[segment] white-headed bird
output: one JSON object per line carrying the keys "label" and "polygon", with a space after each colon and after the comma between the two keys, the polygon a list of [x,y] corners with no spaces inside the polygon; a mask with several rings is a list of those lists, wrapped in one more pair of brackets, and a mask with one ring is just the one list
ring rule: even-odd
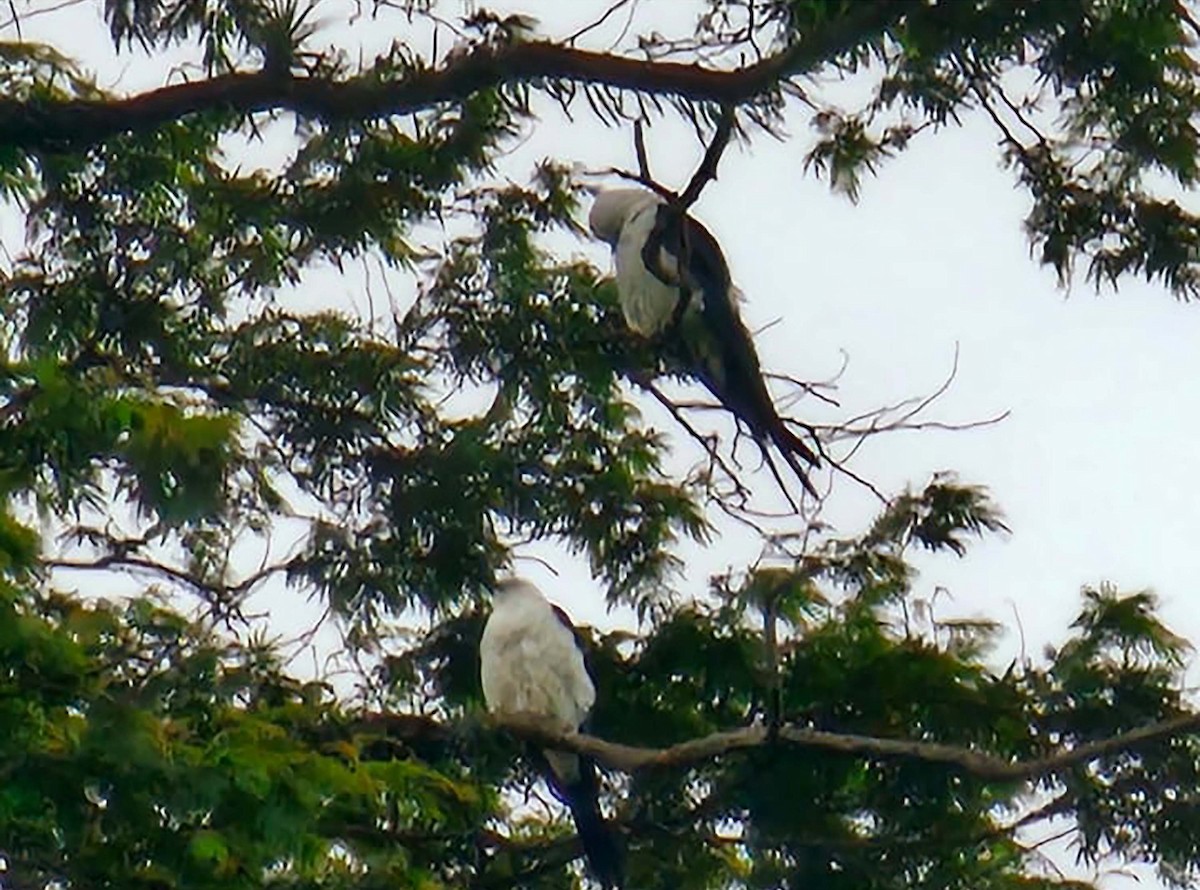
{"label": "white-headed bird", "polygon": [[773,443],[810,493],[818,495],[800,461],[819,467],[819,457],[788,427],[777,412],[763,378],[760,363],[750,334],[737,311],[738,294],[718,242],[704,226],[653,192],[630,188],[602,191],[590,210],[589,225],[594,236],[610,245],[614,250],[618,296],[627,325],[636,333],[648,338],[667,338],[678,344],[691,370],[711,392],[748,429],[765,454],[767,442]]}
{"label": "white-headed bird", "polygon": [[[595,690],[576,631],[564,611],[548,602],[534,584],[522,579],[506,579],[497,584],[492,610],[480,640],[480,667],[483,692],[489,711],[499,714],[534,714],[551,720],[563,733],[580,729],[595,702]],[[570,808],[591,873],[608,890],[621,887],[622,855],[613,829],[606,823],[599,806],[599,789],[595,766],[589,758],[570,752],[542,750],[546,776],[553,791]]]}

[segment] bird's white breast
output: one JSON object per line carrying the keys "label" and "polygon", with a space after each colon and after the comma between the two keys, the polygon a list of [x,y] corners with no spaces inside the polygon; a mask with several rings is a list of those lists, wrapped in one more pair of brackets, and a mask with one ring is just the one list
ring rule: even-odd
{"label": "bird's white breast", "polygon": [[549,604],[538,595],[515,591],[497,598],[480,643],[481,679],[488,710],[499,713],[533,712],[557,721],[564,731],[578,729],[594,704],[595,691],[572,631],[563,625]]}
{"label": "bird's white breast", "polygon": [[[680,287],[667,285],[646,268],[643,255],[643,248],[654,227],[659,203],[650,203],[631,214],[623,225],[615,250],[616,276],[621,307],[627,323],[631,329],[644,336],[651,337],[661,332],[673,319],[677,302],[681,296]],[[672,256],[663,251],[659,258],[661,270],[677,281],[678,272]]]}

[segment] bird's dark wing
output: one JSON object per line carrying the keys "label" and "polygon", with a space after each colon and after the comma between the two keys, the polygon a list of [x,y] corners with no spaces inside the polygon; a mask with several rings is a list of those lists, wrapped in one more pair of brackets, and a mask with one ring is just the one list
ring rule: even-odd
{"label": "bird's dark wing", "polygon": [[665,203],[657,206],[655,222],[642,249],[642,260],[647,270],[660,281],[670,287],[678,287],[706,292],[711,289],[728,288],[732,280],[725,259],[717,241],[706,229],[692,218]]}
{"label": "bird's dark wing", "polygon": [[678,290],[677,302],[671,318],[662,333],[672,335],[679,326],[695,293],[705,294],[711,290],[729,290],[731,280],[727,265],[716,239],[699,223],[668,204],[657,205],[654,223],[642,248],[642,262],[649,273],[668,287]]}
{"label": "bird's dark wing", "polygon": [[659,205],[656,210],[655,222],[642,247],[641,256],[643,265],[651,275],[668,287],[680,287],[678,258],[679,228],[676,222],[679,214],[665,205]]}
{"label": "bird's dark wing", "polygon": [[[547,601],[560,624],[570,631],[574,638],[576,647],[580,650],[586,672],[594,684],[595,680],[591,656],[591,644],[562,608],[556,604]],[[590,725],[590,717],[578,728],[585,731]]]}
{"label": "bird's dark wing", "polygon": [[716,239],[704,226],[691,216],[684,216],[682,227],[682,236],[679,240],[683,248],[687,271],[684,278],[706,294],[718,292],[729,293],[732,288],[732,280],[725,257]]}
{"label": "bird's dark wing", "polygon": [[583,654],[585,665],[588,671],[589,676],[592,676],[588,655],[589,649],[588,642],[581,632],[573,623],[565,611],[559,606],[553,603],[549,603],[552,610],[562,626],[569,630],[573,636],[577,647]]}
{"label": "bird's dark wing", "polygon": [[548,603],[560,623],[574,634],[578,640],[579,632],[565,611],[559,605],[552,603]]}
{"label": "bird's dark wing", "polygon": [[[799,460],[819,466],[819,457],[786,426],[774,407],[751,336],[737,313],[731,275],[718,241],[701,223],[666,203],[657,206],[654,224],[642,249],[642,261],[649,273],[669,287],[678,289],[679,295],[671,320],[662,333],[672,341],[683,345],[687,363],[719,401],[749,428],[756,441],[765,448],[765,442],[773,442],[809,492],[817,494]],[[702,298],[699,324],[692,324],[687,316],[695,294]]]}
{"label": "bird's dark wing", "polygon": [[740,318],[734,302],[736,298],[727,264],[717,241],[701,223],[689,216],[684,218],[682,242],[686,246],[688,269],[685,279],[693,282],[702,293],[703,335],[688,337],[693,364],[701,373],[701,381],[735,416],[749,427],[756,440],[773,442],[809,492],[817,495],[797,457],[811,465],[819,465],[819,458],[786,425],[777,413],[763,377],[761,366],[751,335]]}

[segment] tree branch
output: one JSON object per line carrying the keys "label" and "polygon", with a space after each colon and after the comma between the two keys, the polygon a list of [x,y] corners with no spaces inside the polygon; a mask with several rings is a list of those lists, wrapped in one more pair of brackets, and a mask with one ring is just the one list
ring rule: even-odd
{"label": "tree branch", "polygon": [[645,142],[643,120],[639,118],[634,123],[633,136],[634,140],[635,154],[638,164],[639,175],[649,181],[654,181],[650,169]]}
{"label": "tree branch", "polygon": [[148,572],[165,576],[190,588],[201,595],[207,594],[220,599],[241,597],[267,578],[289,570],[300,564],[301,558],[297,557],[278,563],[269,564],[234,583],[224,583],[219,580],[206,580],[186,570],[146,557],[125,552],[109,552],[87,560],[76,560],[61,558],[44,558],[41,564],[47,568],[78,571],[107,571],[114,568]]}
{"label": "tree branch", "polygon": [[[952,745],[827,732],[794,726],[780,727],[777,738],[782,744],[889,759],[906,759],[943,764],[982,779],[993,781],[1021,781],[1045,776],[1099,757],[1177,735],[1200,730],[1200,714],[1188,714],[1128,731],[1107,739],[1084,743],[1035,760],[1013,761]],[[686,766],[736,751],[760,747],[770,743],[768,727],[754,726],[715,733],[664,748],[644,748],[615,743],[579,733],[561,734],[536,715],[506,715],[498,724],[517,735],[538,745],[587,755],[609,768],[627,773],[656,768]]]}
{"label": "tree branch", "polygon": [[0,144],[28,148],[77,147],[92,144],[119,133],[149,130],[192,114],[215,111],[256,112],[287,109],[302,116],[324,120],[362,119],[406,114],[441,103],[461,100],[482,90],[504,85],[549,80],[569,81],[659,95],[671,95],[693,101],[738,105],[775,90],[782,79],[807,72],[900,19],[917,0],[864,0],[853,5],[850,12],[803,36],[788,48],[749,66],[728,70],[664,61],[647,61],[576,49],[545,41],[519,42],[503,46],[480,46],[439,68],[415,71],[406,78],[385,82],[367,76],[341,80],[265,71],[231,73],[204,80],[169,85],[129,97],[112,99],[22,100],[0,99]]}
{"label": "tree branch", "polygon": [[735,107],[726,103],[723,108],[712,140],[708,146],[702,160],[685,189],[674,203],[679,212],[686,212],[699,197],[701,192],[707,183],[717,178],[717,167],[732,134],[735,123]]}

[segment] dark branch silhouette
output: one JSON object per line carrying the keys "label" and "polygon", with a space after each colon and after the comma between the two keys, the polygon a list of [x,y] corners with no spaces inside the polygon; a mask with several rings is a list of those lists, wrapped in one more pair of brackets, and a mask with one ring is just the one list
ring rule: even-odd
{"label": "dark branch silhouette", "polygon": [[201,80],[170,85],[120,99],[0,99],[0,144],[25,148],[81,147],[124,132],[146,131],[193,114],[218,111],[244,113],[286,109],[305,117],[329,121],[363,119],[406,114],[441,103],[461,100],[479,91],[504,85],[542,81],[569,81],[585,85],[736,106],[777,90],[783,79],[810,71],[902,17],[915,3],[910,0],[875,0],[855,4],[848,13],[814,29],[784,50],[744,67],[726,70],[668,61],[648,61],[588,51],[545,41],[479,46],[438,68],[415,71],[407,78],[382,82],[367,76],[342,80],[275,71],[237,72]]}
{"label": "dark branch silhouette", "polygon": [[723,108],[713,138],[707,147],[704,157],[685,189],[673,203],[680,213],[686,212],[699,197],[707,183],[716,179],[718,165],[735,127],[735,110],[733,105],[726,104]]}

